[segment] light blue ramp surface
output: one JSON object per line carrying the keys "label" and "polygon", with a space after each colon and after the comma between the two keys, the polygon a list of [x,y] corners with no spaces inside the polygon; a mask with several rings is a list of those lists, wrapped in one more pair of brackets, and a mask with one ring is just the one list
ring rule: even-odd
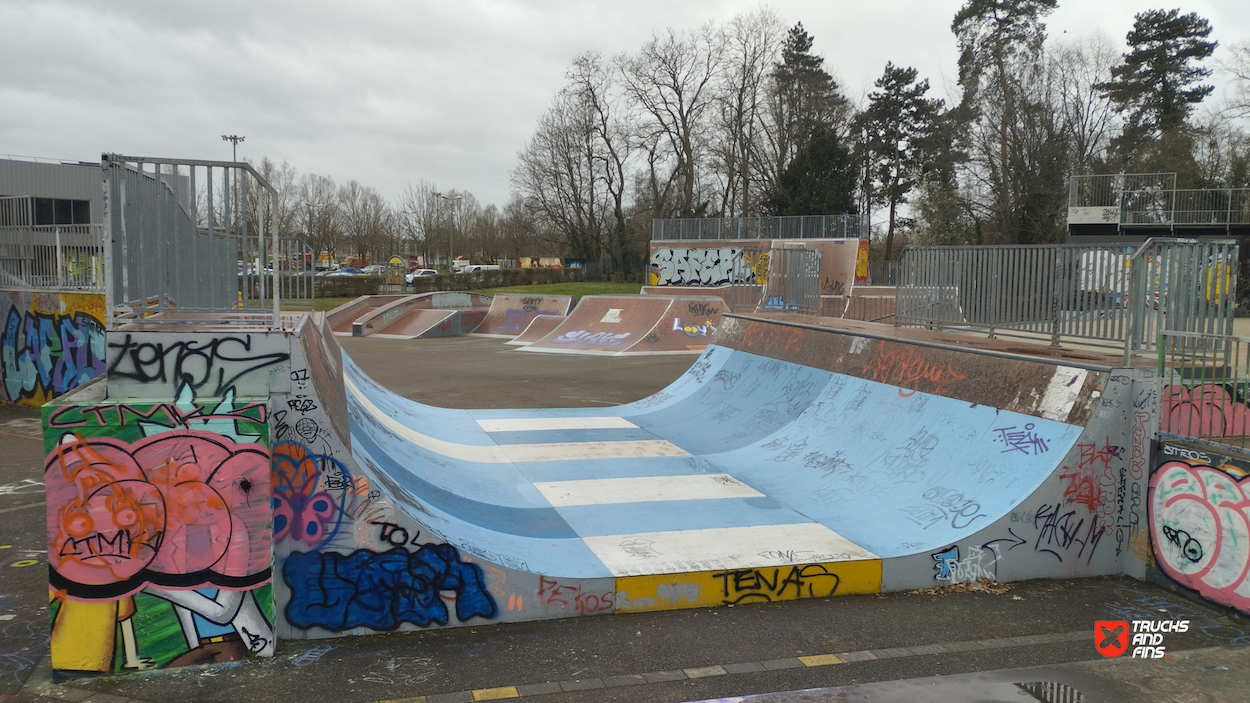
{"label": "light blue ramp surface", "polygon": [[[694,543],[744,539],[756,532],[770,539],[820,542],[818,553],[854,558],[894,557],[936,550],[963,538],[1017,508],[1053,471],[1081,434],[1078,426],[959,401],[711,345],[687,372],[663,391],[647,399],[614,408],[462,411],[430,407],[402,398],[374,383],[344,353],[343,362],[353,454],[378,477],[395,499],[396,507],[452,544],[494,562],[552,576],[584,577],[667,572],[674,562],[631,562],[613,550],[616,544],[650,543],[656,534],[686,534]],[[723,558],[687,556],[688,570],[750,566]]]}

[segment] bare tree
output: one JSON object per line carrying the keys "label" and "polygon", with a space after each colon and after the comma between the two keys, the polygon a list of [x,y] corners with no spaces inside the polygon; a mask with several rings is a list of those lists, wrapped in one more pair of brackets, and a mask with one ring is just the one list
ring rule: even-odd
{"label": "bare tree", "polygon": [[1111,102],[1099,85],[1110,79],[1112,67],[1118,62],[1118,55],[1110,39],[1101,33],[1073,41],[1060,43],[1048,49],[1048,79],[1054,87],[1055,107],[1059,112],[1071,141],[1068,168],[1070,174],[1092,173],[1106,161],[1106,152],[1117,127],[1116,114]]}
{"label": "bare tree", "polygon": [[677,32],[671,29],[651,37],[636,55],[616,57],[627,93],[641,109],[646,118],[640,143],[650,152],[648,158],[654,175],[659,161],[671,158],[676,187],[672,213],[683,217],[702,216],[708,203],[700,203],[700,168],[706,152],[704,137],[714,104],[716,82],[722,69],[723,52],[719,32],[713,23],[707,23],[697,31],[689,33]]}
{"label": "bare tree", "polygon": [[337,192],[337,187],[332,178],[315,174],[306,174],[301,180],[299,189],[300,197],[299,210],[301,217],[305,241],[320,260],[321,253],[326,253],[331,261],[335,260],[342,241],[342,233]]}
{"label": "bare tree", "polygon": [[512,174],[512,188],[535,216],[551,230],[558,233],[572,255],[592,261],[599,261],[602,249],[603,211],[604,204],[597,189],[596,167],[602,165],[597,153],[600,145],[594,136],[594,115],[576,91],[566,88],[560,92],[539,122],[537,131],[527,146],[518,156],[519,164]]}
{"label": "bare tree", "polygon": [[776,13],[765,7],[749,13],[737,15],[723,28],[724,70],[716,91],[715,134],[711,149],[715,165],[715,176],[721,181],[718,211],[725,216],[738,216],[758,214],[762,190],[752,190],[753,182],[759,180],[760,150],[758,143],[764,117],[764,95],[771,70],[778,59],[784,28]]}
{"label": "bare tree", "polygon": [[350,180],[339,188],[338,198],[345,241],[351,252],[359,256],[374,258],[392,253],[389,249],[394,236],[393,215],[385,201],[374,188],[360,185],[356,180]]}

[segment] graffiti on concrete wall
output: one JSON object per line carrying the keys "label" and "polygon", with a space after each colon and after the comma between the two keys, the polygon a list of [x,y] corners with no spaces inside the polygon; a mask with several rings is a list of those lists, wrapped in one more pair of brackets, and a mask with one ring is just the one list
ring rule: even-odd
{"label": "graffiti on concrete wall", "polygon": [[337,631],[360,627],[391,631],[404,623],[412,623],[421,627],[449,624],[449,613],[441,595],[446,592],[454,595],[456,620],[464,622],[476,617],[493,619],[497,612],[495,600],[486,588],[482,567],[463,561],[456,547],[445,544],[427,544],[412,552],[400,546],[384,552],[358,550],[350,554],[330,552],[293,552],[287,556],[282,570],[284,578],[291,590],[291,598],[285,609],[287,620],[296,627],[305,629],[318,626]]}
{"label": "graffiti on concrete wall", "polygon": [[52,665],[56,670],[102,672],[234,661],[248,654],[271,656],[274,648],[270,514],[270,458],[263,404],[225,399],[208,410],[185,391],[177,403],[65,409],[57,408],[62,427],[45,426],[45,441],[51,445],[45,464],[48,508],[47,513]]}
{"label": "graffiti on concrete wall", "polygon": [[1234,467],[1217,467],[1190,464],[1182,461],[1167,461],[1151,476],[1149,492],[1150,529],[1155,555],[1163,572],[1178,583],[1196,591],[1209,600],[1250,614],[1250,516],[1250,481],[1247,473]]}
{"label": "graffiti on concrete wall", "polygon": [[126,381],[147,384],[171,384],[190,386],[197,394],[219,397],[250,373],[275,367],[291,358],[289,353],[272,349],[261,336],[246,335],[198,338],[183,334],[162,339],[146,335],[125,334],[119,341],[110,341],[108,345],[108,370],[110,381]]}
{"label": "graffiti on concrete wall", "polygon": [[755,273],[751,266],[742,258],[740,248],[660,248],[651,257],[651,284],[662,286],[715,286],[751,282]]}
{"label": "graffiti on concrete wall", "polygon": [[76,388],[105,371],[106,346],[104,330],[101,320],[103,313],[103,296],[82,294],[39,294],[14,292],[6,295],[7,309],[4,317],[0,351],[2,358],[0,392],[6,401],[37,405]]}
{"label": "graffiti on concrete wall", "polygon": [[1161,398],[1160,431],[1191,437],[1203,437],[1212,438],[1250,435],[1250,412],[1229,388],[1220,384],[1206,383],[1190,387],[1180,384],[1165,385]]}

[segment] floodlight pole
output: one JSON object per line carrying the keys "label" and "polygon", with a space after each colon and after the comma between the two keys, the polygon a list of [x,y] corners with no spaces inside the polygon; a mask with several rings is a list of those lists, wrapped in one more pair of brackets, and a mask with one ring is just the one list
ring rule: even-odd
{"label": "floodlight pole", "polygon": [[231,135],[222,135],[223,141],[228,141],[232,143],[232,161],[237,162],[237,147],[238,143],[245,141],[245,136]]}

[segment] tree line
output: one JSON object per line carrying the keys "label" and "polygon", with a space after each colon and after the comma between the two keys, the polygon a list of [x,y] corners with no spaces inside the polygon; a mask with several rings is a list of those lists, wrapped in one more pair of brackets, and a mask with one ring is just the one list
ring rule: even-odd
{"label": "tree line", "polygon": [[764,8],[689,30],[666,29],[653,34],[638,50],[608,57],[591,50],[576,57],[511,172],[511,198],[503,208],[480,204],[469,191],[439,190],[425,179],[409,185],[395,203],[355,180],[344,183],[263,160],[257,169],[279,190],[276,214],[282,234],[299,234],[315,250],[377,258],[394,253],[418,253],[428,263],[454,254],[486,261],[534,256],[571,256],[602,263],[604,270],[637,273],[646,267],[652,219],[872,213],[884,259],[892,259],[906,242],[937,244],[1050,243],[1064,240],[1070,174],[1176,172],[1178,188],[1250,187],[1250,139],[1240,118],[1250,116],[1250,44],[1237,45],[1224,69],[1237,93],[1226,106],[1197,113],[1212,92],[1210,59],[1216,48],[1207,19],[1177,10],[1146,10],[1135,15],[1122,47],[1104,37],[1048,38],[1045,22],[1058,0],[966,0],[950,23],[958,57],[955,95],[937,97],[915,68],[887,64],[867,95],[849,96],[816,50],[816,39],[800,23],[787,27],[773,11]]}

